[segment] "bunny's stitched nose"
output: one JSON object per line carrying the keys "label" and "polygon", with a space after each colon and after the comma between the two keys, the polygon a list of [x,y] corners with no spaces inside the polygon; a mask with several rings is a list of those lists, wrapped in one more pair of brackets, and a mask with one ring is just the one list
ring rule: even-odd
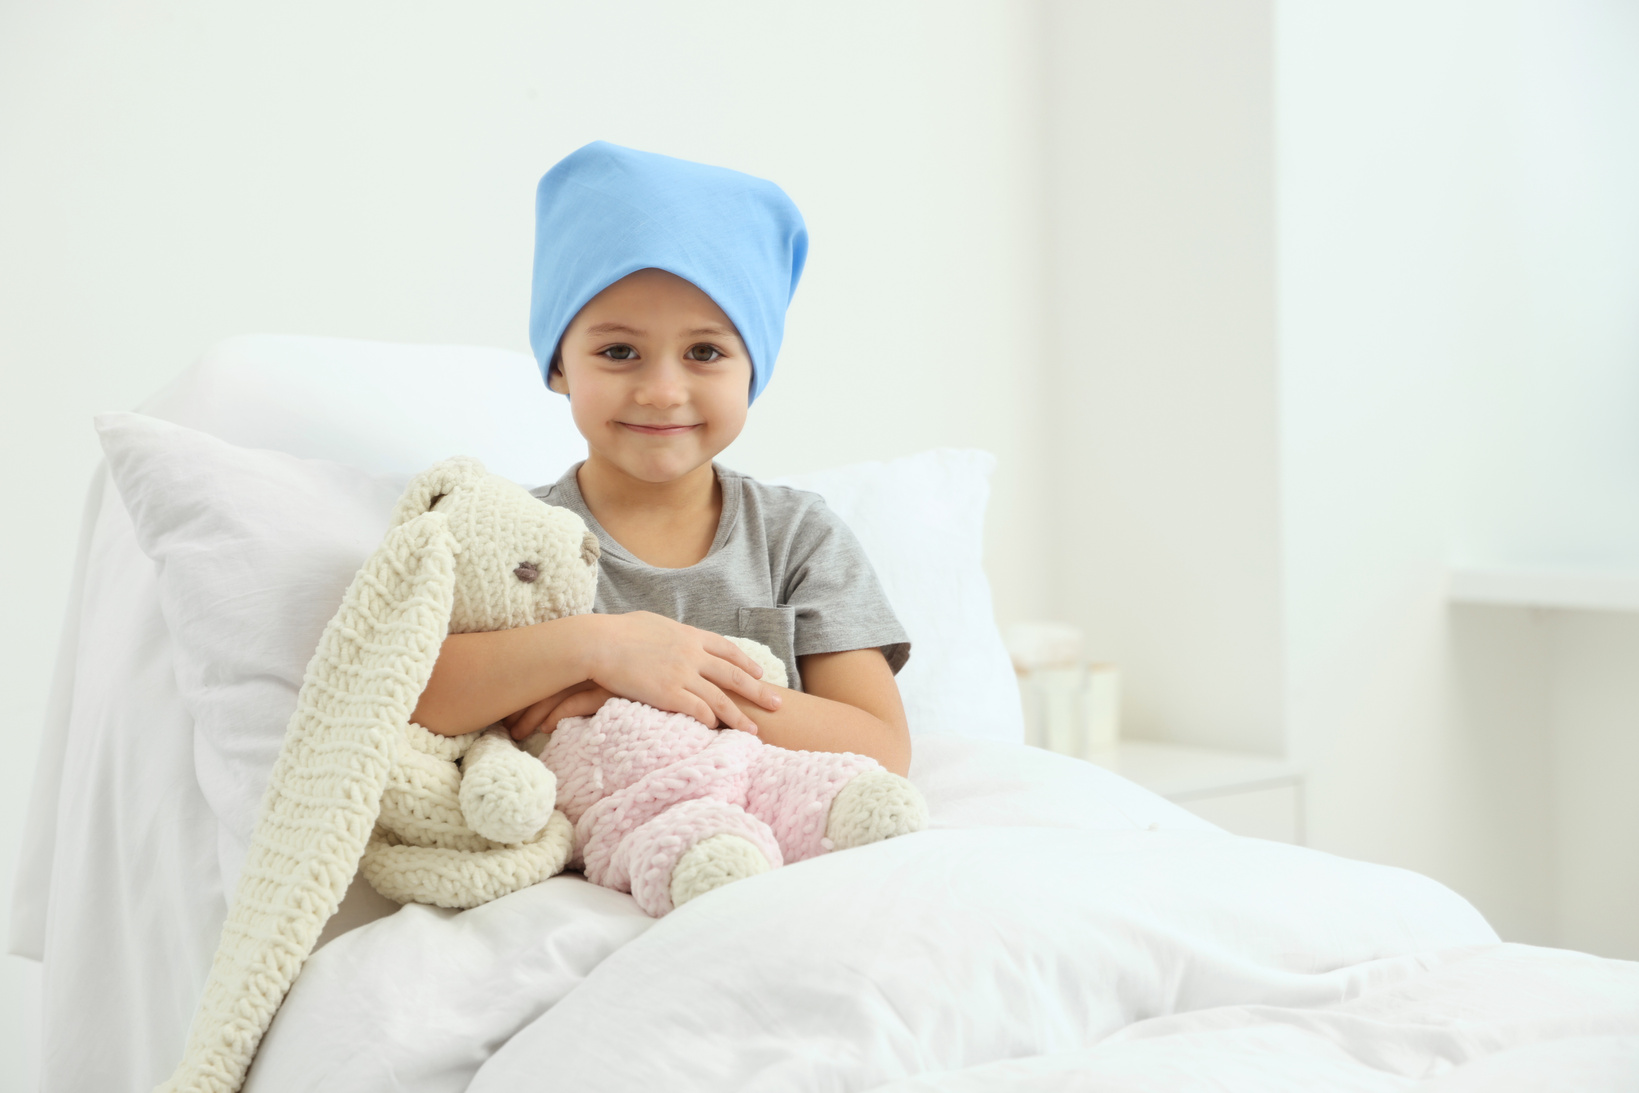
{"label": "bunny's stitched nose", "polygon": [[527,561],[520,564],[513,572],[518,579],[526,583],[534,582],[539,576],[539,567],[535,564]]}

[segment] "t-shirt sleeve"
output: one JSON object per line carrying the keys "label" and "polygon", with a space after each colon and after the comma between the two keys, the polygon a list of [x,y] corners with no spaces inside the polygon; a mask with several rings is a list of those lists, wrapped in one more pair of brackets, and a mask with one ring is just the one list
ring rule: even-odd
{"label": "t-shirt sleeve", "polygon": [[782,605],[795,610],[794,656],[879,647],[896,674],[908,660],[911,642],[892,609],[865,552],[849,527],[821,500],[806,507],[795,533],[785,575]]}

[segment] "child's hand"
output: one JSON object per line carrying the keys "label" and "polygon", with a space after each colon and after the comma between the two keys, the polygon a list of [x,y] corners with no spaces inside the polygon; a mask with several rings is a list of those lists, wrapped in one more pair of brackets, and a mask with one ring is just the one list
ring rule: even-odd
{"label": "child's hand", "polygon": [[597,712],[608,699],[616,696],[594,683],[589,681],[557,693],[507,717],[502,722],[509,730],[513,739],[522,740],[537,732],[552,733],[561,721],[566,718],[589,716]]}
{"label": "child's hand", "polygon": [[563,718],[579,716],[591,716],[613,695],[589,680],[549,696],[502,719],[502,723],[509,731],[514,740],[523,740],[537,732],[552,733]]}
{"label": "child's hand", "polygon": [[591,681],[605,692],[672,712],[684,713],[711,727],[725,726],[756,734],[757,726],[725,692],[734,692],[762,709],[777,710],[782,702],[777,689],[760,681],[762,671],[741,649],[723,637],[646,611],[596,617],[599,628],[594,649],[589,652]]}

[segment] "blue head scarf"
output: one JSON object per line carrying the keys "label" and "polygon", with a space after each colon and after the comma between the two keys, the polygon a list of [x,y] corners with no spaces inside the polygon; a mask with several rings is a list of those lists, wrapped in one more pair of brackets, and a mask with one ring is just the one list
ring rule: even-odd
{"label": "blue head scarf", "polygon": [[805,264],[808,237],[801,213],[777,185],[743,173],[596,141],[576,150],[549,170],[539,183],[530,329],[531,345],[545,379],[562,335],[577,313],[601,290],[639,269],[658,268],[689,281],[709,295],[733,323],[750,354],[753,373],[750,396],[753,401],[768,383],[783,336],[784,316]]}

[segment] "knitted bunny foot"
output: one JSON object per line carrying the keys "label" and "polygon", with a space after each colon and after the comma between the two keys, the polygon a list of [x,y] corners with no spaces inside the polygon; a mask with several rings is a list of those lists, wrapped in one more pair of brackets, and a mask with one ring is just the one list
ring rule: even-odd
{"label": "knitted bunny foot", "polygon": [[640,907],[649,915],[660,918],[678,904],[674,892],[688,899],[738,878],[762,872],[783,863],[779,844],[768,824],[735,805],[715,799],[685,800],[660,813],[623,838],[612,854],[601,854],[595,841],[584,846],[587,879],[610,887],[629,889]]}
{"label": "knitted bunny foot", "polygon": [[927,807],[922,795],[907,779],[878,768],[856,775],[838,792],[831,805],[826,826],[826,836],[834,850],[846,849],[922,830],[927,821]]}
{"label": "knitted bunny foot", "polygon": [[721,834],[699,841],[681,856],[672,872],[670,894],[673,907],[679,907],[690,900],[733,881],[769,871],[770,862],[753,843],[737,835]]}
{"label": "knitted bunny foot", "polygon": [[474,907],[542,881],[561,872],[573,848],[574,830],[562,813],[556,811],[533,839],[517,844],[470,850],[405,845],[379,826],[372,835],[358,869],[377,892],[398,903],[421,903],[459,910]]}

